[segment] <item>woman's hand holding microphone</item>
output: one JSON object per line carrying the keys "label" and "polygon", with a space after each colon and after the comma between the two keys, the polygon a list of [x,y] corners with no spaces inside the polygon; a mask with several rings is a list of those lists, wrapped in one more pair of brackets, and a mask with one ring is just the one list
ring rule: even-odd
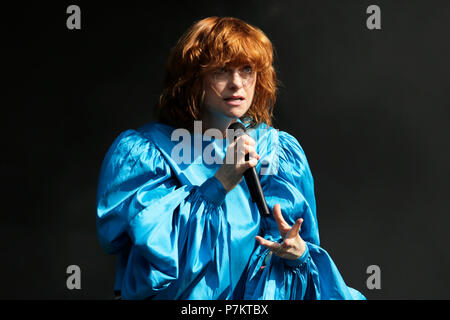
{"label": "woman's hand holding microphone", "polygon": [[[256,166],[260,157],[256,152],[254,139],[245,134],[235,139],[227,148],[226,155],[224,162],[214,176],[220,181],[227,192],[231,191],[235,187],[239,184],[242,179],[244,172],[248,169]],[[244,159],[247,153],[250,156],[248,160]]]}
{"label": "woman's hand holding microphone", "polygon": [[[229,192],[239,184],[243,177],[244,172],[248,169],[256,166],[260,157],[256,152],[255,141],[248,135],[244,134],[235,139],[227,148],[226,155],[224,162],[214,176],[220,181],[227,192]],[[273,215],[283,239],[282,243],[275,242],[267,240],[260,236],[256,236],[256,240],[262,245],[269,249],[276,255],[282,258],[293,260],[300,258],[306,249],[306,243],[300,236],[299,232],[304,219],[298,219],[292,227],[285,221],[281,213],[280,205],[276,204],[273,209]],[[247,153],[249,156],[246,160]]]}

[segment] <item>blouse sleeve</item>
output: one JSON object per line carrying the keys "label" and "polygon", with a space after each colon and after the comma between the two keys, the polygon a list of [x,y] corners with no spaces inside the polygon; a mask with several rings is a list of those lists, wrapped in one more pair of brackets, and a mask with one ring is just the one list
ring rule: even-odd
{"label": "blouse sleeve", "polygon": [[[306,250],[298,260],[287,260],[274,255],[266,247],[258,246],[253,255],[249,264],[245,294],[244,299],[299,300],[308,299],[366,299],[359,292],[351,288],[347,287],[336,266],[326,251],[320,247],[314,192],[313,178],[304,152],[297,140],[292,136],[284,132],[278,132],[275,141],[275,154],[278,159],[278,170],[272,174],[261,176],[261,183],[270,211],[276,203],[280,203],[282,214],[287,223],[293,225],[298,218],[305,219],[299,234],[306,243]],[[273,216],[261,220],[261,236],[272,241],[282,241],[278,228]]]}
{"label": "blouse sleeve", "polygon": [[141,299],[150,297],[167,288],[182,273],[188,278],[195,278],[211,260],[217,237],[224,222],[222,204],[226,194],[224,188],[216,178],[212,177],[200,186],[179,186],[177,179],[172,177],[170,168],[159,151],[151,141],[136,131],[130,130],[121,134],[115,141],[106,155],[101,168],[97,196],[97,230],[100,243],[107,253],[119,254],[131,246],[129,261],[121,284],[122,297],[126,299]]}

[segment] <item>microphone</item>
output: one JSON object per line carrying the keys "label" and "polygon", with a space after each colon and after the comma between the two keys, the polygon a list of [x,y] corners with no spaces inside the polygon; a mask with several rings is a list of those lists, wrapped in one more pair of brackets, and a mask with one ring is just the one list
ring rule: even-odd
{"label": "microphone", "polygon": [[[256,203],[260,213],[261,217],[266,217],[270,216],[270,212],[266,202],[260,182],[255,166],[246,170],[243,174],[249,190],[251,195],[252,201]],[[246,130],[243,124],[239,122],[235,122],[230,125],[228,129],[235,130],[235,139],[240,136],[244,134]],[[249,159],[249,154],[245,154],[245,160],[248,161]]]}

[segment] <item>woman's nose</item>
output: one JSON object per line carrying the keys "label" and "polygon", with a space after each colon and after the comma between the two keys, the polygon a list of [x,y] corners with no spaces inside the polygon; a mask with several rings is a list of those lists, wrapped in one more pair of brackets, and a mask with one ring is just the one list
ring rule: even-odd
{"label": "woman's nose", "polygon": [[243,80],[240,75],[238,71],[235,71],[231,73],[231,79],[230,86],[233,88],[242,88],[243,86]]}

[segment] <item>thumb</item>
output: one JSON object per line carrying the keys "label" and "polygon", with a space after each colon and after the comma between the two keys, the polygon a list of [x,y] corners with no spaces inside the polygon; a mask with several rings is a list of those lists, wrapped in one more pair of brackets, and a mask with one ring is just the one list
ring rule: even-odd
{"label": "thumb", "polygon": [[295,237],[299,234],[302,224],[304,220],[302,218],[298,218],[300,219],[297,219],[294,225],[290,231],[289,233],[289,237]]}

